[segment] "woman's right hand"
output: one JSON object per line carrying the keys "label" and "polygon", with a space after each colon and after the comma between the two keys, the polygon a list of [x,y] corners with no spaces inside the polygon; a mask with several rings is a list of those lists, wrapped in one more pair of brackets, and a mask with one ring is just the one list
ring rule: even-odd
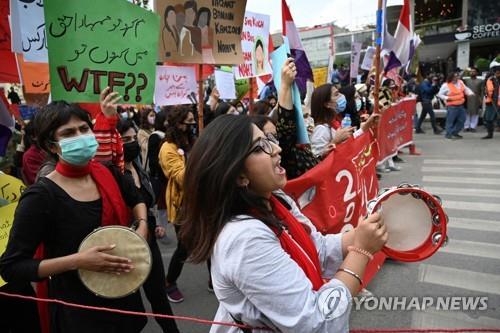
{"label": "woman's right hand", "polygon": [[293,83],[297,74],[297,71],[295,63],[293,58],[288,58],[285,62],[282,68],[281,75],[282,82],[288,86],[291,86]]}
{"label": "woman's right hand", "polygon": [[116,245],[105,245],[103,246],[95,246],[88,249],[77,254],[77,268],[93,271],[117,274],[130,272],[134,268],[130,259],[124,257],[114,256],[104,252],[109,251],[116,247]]}
{"label": "woman's right hand", "polygon": [[347,127],[343,128],[339,128],[339,129],[335,131],[334,143],[337,144],[339,144],[343,142],[352,136],[354,132],[355,128],[353,127]]}
{"label": "woman's right hand", "polygon": [[381,250],[387,241],[388,237],[387,229],[383,221],[382,217],[379,213],[375,213],[370,215],[366,218],[360,218],[357,226],[355,229],[355,233],[353,245],[357,248],[363,249],[373,254]]}

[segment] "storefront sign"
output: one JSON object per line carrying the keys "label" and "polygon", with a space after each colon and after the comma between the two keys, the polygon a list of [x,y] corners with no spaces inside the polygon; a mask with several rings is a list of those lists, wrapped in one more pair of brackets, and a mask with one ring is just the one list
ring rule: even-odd
{"label": "storefront sign", "polygon": [[455,33],[455,39],[459,41],[472,40],[500,37],[500,23],[496,22],[498,23],[486,24],[473,26],[472,30],[463,31]]}

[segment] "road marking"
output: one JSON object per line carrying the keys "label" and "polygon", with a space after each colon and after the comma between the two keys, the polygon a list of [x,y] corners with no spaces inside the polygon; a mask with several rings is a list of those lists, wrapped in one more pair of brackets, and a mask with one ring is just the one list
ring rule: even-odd
{"label": "road marking", "polygon": [[440,252],[470,256],[486,258],[492,259],[496,259],[500,260],[500,245],[489,243],[477,242],[462,240],[451,239],[446,246],[440,248],[439,251]]}
{"label": "road marking", "polygon": [[413,328],[432,327],[461,328],[475,328],[484,327],[482,328],[500,327],[500,320],[483,316],[473,318],[469,315],[465,313],[457,311],[440,311],[433,308],[428,308],[424,311],[412,311],[412,320],[411,324]]}
{"label": "road marking", "polygon": [[443,182],[447,183],[468,184],[473,184],[496,185],[500,185],[500,178],[488,178],[466,177],[458,177],[436,176],[423,176],[423,182]]}
{"label": "road marking", "polygon": [[468,160],[448,159],[424,159],[424,164],[429,164],[450,165],[472,165],[493,166],[500,166],[500,161],[484,160]]}
{"label": "road marking", "polygon": [[500,175],[500,170],[496,169],[477,168],[455,167],[424,167],[426,166],[422,167],[422,172],[441,172],[452,173],[450,172],[457,173],[474,174],[479,175]]}
{"label": "road marking", "polygon": [[428,192],[433,194],[442,195],[464,196],[471,197],[483,197],[500,198],[500,190],[486,189],[465,188],[447,187],[429,187],[425,186],[424,189]]}
{"label": "road marking", "polygon": [[453,228],[473,230],[477,231],[494,232],[500,232],[500,221],[464,218],[451,217],[447,228]]}
{"label": "road marking", "polygon": [[444,200],[443,205],[445,209],[453,209],[470,211],[491,212],[500,212],[500,204],[494,203],[472,202],[458,201]]}
{"label": "road marking", "polygon": [[418,281],[421,282],[470,290],[480,292],[500,295],[500,277],[496,274],[490,274],[452,268],[426,264],[422,264],[419,266],[418,277]]}

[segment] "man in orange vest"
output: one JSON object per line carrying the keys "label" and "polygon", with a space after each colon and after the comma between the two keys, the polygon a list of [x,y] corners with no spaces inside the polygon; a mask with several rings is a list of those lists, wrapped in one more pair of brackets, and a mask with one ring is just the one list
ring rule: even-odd
{"label": "man in orange vest", "polygon": [[474,93],[460,80],[457,72],[451,72],[447,78],[447,82],[442,85],[437,95],[441,99],[445,101],[447,106],[446,129],[446,133],[445,137],[448,139],[460,139],[464,138],[458,133],[463,129],[466,118],[466,112],[464,107],[465,97],[474,95]]}
{"label": "man in orange vest", "polygon": [[499,97],[500,91],[500,66],[496,66],[492,68],[494,75],[489,78],[486,83],[486,94],[485,101],[486,105],[484,117],[485,123],[488,133],[483,139],[489,139],[493,138],[495,120],[499,118],[500,106],[500,101]]}

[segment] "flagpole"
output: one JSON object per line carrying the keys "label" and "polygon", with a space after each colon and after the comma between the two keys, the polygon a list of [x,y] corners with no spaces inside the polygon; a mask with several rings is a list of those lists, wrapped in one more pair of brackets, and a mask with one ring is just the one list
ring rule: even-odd
{"label": "flagpole", "polygon": [[203,120],[204,118],[204,105],[203,100],[204,100],[203,79],[203,64],[198,64],[198,125],[199,133],[200,133],[204,126]]}
{"label": "flagpole", "polygon": [[379,106],[380,74],[380,59],[382,39],[382,0],[378,0],[378,4],[376,16],[376,50],[374,62],[375,64],[375,77],[374,96],[374,113],[380,113]]}
{"label": "flagpole", "polygon": [[254,99],[253,100],[254,90],[254,86],[253,88],[255,78],[254,77],[250,77],[249,80],[249,97],[250,95],[249,102],[249,108],[248,108],[250,116],[251,115],[253,115],[253,107],[254,107],[253,103]]}

